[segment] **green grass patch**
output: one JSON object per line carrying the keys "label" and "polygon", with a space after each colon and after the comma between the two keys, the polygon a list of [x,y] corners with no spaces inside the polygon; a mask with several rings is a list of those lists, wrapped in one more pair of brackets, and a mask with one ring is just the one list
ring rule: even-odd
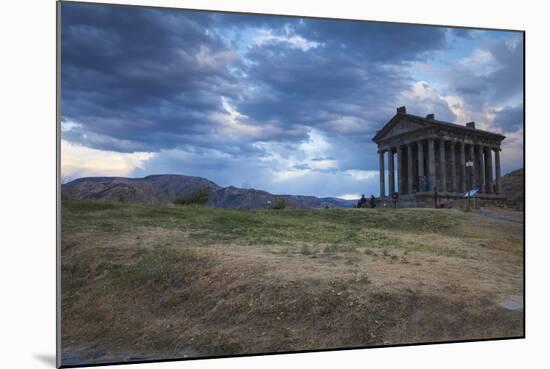
{"label": "green grass patch", "polygon": [[132,264],[123,266],[111,280],[112,285],[118,287],[141,287],[146,286],[154,290],[163,290],[180,287],[184,283],[189,272],[189,267],[194,265],[198,258],[193,252],[183,249],[167,248],[165,247],[152,250],[147,250],[137,257],[136,262]]}
{"label": "green grass patch", "polygon": [[290,246],[298,244],[307,244],[324,248],[326,252],[355,251],[356,247],[378,249],[404,247],[397,237],[387,235],[387,230],[393,230],[397,232],[432,233],[447,235],[456,235],[459,231],[458,225],[467,215],[458,211],[427,209],[370,209],[366,212],[353,209],[303,209],[257,210],[256,211],[161,205],[149,205],[91,200],[64,200],[62,204],[62,232],[71,233],[82,231],[120,234],[133,232],[141,227],[156,227],[184,231],[188,236],[187,242],[192,245],[204,245],[230,243],[245,245],[265,245]]}

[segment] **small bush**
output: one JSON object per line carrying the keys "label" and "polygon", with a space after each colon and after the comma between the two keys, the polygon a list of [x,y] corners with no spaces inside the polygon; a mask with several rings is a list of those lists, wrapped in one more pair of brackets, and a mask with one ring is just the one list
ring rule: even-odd
{"label": "small bush", "polygon": [[326,245],[324,249],[323,250],[324,253],[328,254],[336,252],[337,250],[338,249],[336,244],[332,244],[330,245]]}
{"label": "small bush", "polygon": [[277,198],[274,205],[273,204],[273,209],[278,209],[276,210],[285,209],[287,205],[287,200],[284,198],[281,197]]}
{"label": "small bush", "polygon": [[355,275],[354,281],[358,283],[362,283],[367,284],[371,283],[371,281],[366,273],[362,272],[356,272]]}
{"label": "small bush", "polygon": [[301,249],[301,254],[306,255],[311,255],[313,252],[310,246],[306,244],[304,244]]}
{"label": "small bush", "polygon": [[390,255],[387,249],[384,249],[383,254],[385,256],[390,256]]}
{"label": "small bush", "polygon": [[322,251],[326,254],[330,254],[338,252],[357,252],[357,246],[352,244],[329,244],[331,245],[326,245]]}
{"label": "small bush", "polygon": [[376,256],[377,254],[373,251],[370,249],[366,249],[365,252],[366,255],[372,256]]}
{"label": "small bush", "polygon": [[174,203],[177,205],[204,205],[208,202],[209,196],[208,190],[197,190],[186,196],[176,199]]}

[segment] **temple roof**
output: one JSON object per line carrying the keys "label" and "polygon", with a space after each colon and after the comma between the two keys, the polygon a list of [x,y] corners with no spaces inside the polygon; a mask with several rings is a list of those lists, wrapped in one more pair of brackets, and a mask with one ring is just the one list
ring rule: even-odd
{"label": "temple roof", "polygon": [[506,137],[504,135],[475,128],[475,123],[471,122],[464,125],[438,120],[435,119],[433,114],[423,117],[406,113],[405,107],[399,107],[397,112],[383,128],[376,133],[372,140],[376,143],[399,134],[415,131],[427,128],[436,128],[468,134],[470,136],[476,136],[489,138],[501,141]]}

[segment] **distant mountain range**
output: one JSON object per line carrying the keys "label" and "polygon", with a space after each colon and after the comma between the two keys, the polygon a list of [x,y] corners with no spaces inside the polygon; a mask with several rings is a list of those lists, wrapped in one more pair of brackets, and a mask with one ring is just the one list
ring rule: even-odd
{"label": "distant mountain range", "polygon": [[180,175],[153,175],[143,178],[103,177],[94,177],[80,178],[62,185],[62,193],[66,198],[75,199],[96,199],[154,204],[174,203],[178,199],[188,197],[199,191],[208,191],[208,199],[207,206],[220,208],[255,209],[272,206],[283,197],[286,201],[286,206],[292,208],[351,208],[357,201],[340,199],[331,197],[321,198],[311,196],[275,195],[268,192],[254,189],[244,189],[231,186],[227,187],[220,187],[215,183],[204,178]]}

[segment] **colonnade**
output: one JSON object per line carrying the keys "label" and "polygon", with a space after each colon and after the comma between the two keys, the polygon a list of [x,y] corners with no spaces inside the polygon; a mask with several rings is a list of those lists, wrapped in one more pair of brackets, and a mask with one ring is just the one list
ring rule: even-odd
{"label": "colonnade", "polygon": [[[500,147],[491,146],[480,143],[473,143],[456,140],[429,138],[379,150],[380,190],[380,197],[386,196],[386,174],[385,165],[386,159],[388,164],[388,196],[393,193],[406,194],[429,191],[464,193],[470,189],[478,189],[482,193],[501,193],[500,152]],[[397,184],[395,178],[395,156],[397,156]],[[474,166],[466,166],[466,161],[471,161]]]}

